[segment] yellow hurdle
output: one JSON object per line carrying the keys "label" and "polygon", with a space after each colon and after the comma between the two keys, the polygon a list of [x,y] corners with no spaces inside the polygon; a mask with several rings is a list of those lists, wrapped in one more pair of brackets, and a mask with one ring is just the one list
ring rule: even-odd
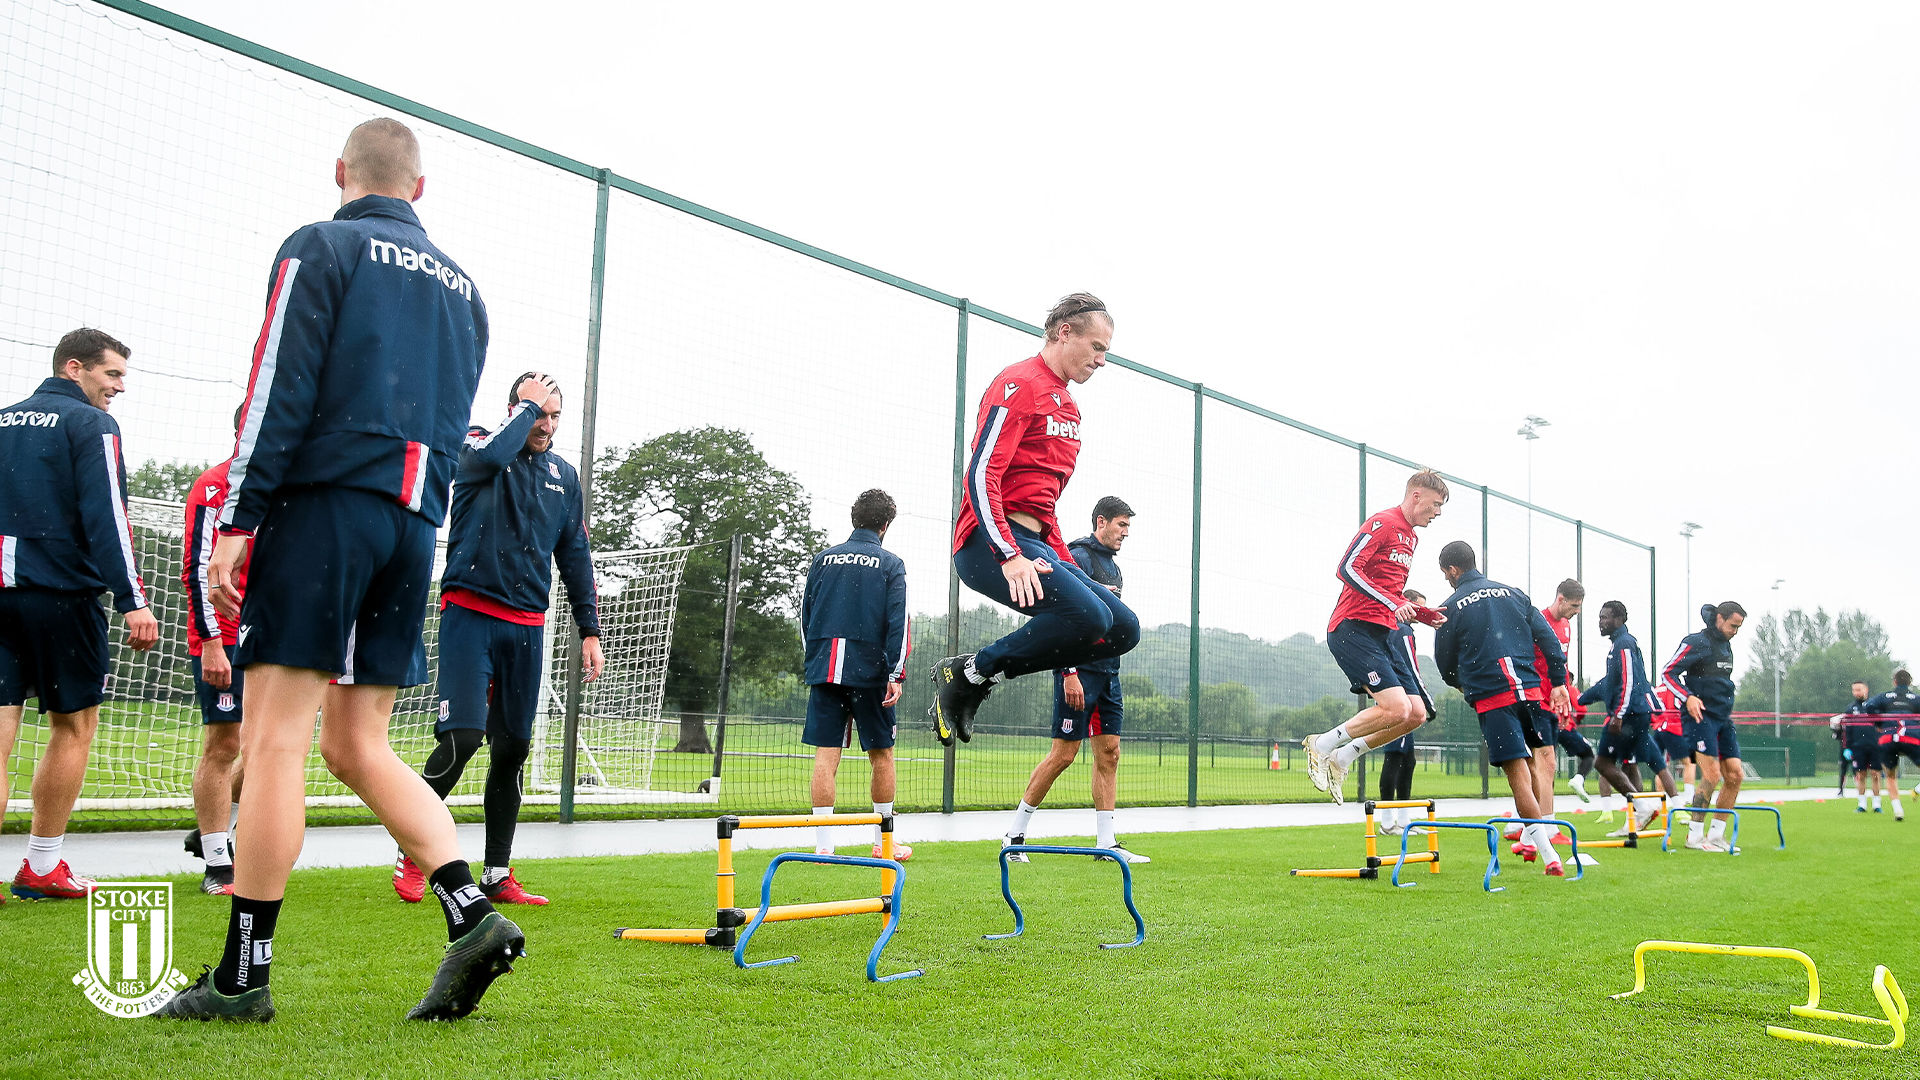
{"label": "yellow hurdle", "polygon": [[1638,848],[1638,839],[1661,837],[1665,836],[1665,820],[1669,812],[1667,801],[1668,797],[1663,791],[1633,793],[1626,796],[1629,800],[1628,813],[1630,822],[1637,805],[1637,800],[1648,799],[1659,799],[1661,804],[1659,812],[1649,820],[1646,827],[1621,837],[1608,837],[1595,840],[1583,841],[1581,847],[1590,849],[1605,848],[1611,849]]}
{"label": "yellow hurdle", "polygon": [[[1426,808],[1428,823],[1437,820],[1435,800],[1396,800],[1368,801],[1364,803],[1364,839],[1366,855],[1364,868],[1290,869],[1291,876],[1377,880],[1381,867],[1390,867],[1403,861],[1399,854],[1382,856],[1378,853],[1375,814],[1376,809]],[[1429,863],[1432,874],[1440,873],[1439,829],[1429,828],[1427,832],[1427,851],[1407,854],[1404,859],[1405,864]]]}
{"label": "yellow hurdle", "polygon": [[1767,1024],[1766,1033],[1782,1039],[1861,1049],[1897,1049],[1904,1044],[1906,1027],[1910,1014],[1904,994],[1889,969],[1883,965],[1877,966],[1873,978],[1873,992],[1886,1016],[1882,1018],[1846,1013],[1820,1008],[1820,982],[1815,962],[1804,952],[1786,947],[1750,946],[1659,940],[1647,940],[1637,945],[1633,958],[1636,982],[1633,989],[1610,996],[1617,1001],[1645,990],[1645,955],[1649,952],[1669,952],[1794,960],[1802,965],[1808,977],[1808,994],[1806,1004],[1790,1006],[1790,1013],[1799,1017],[1891,1027],[1893,1034],[1890,1043],[1878,1044]]}

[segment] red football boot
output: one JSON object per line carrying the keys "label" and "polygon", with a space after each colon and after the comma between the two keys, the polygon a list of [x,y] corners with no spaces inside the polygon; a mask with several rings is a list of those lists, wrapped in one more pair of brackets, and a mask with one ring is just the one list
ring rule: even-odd
{"label": "red football boot", "polygon": [[29,862],[23,859],[20,869],[13,880],[11,890],[15,896],[25,899],[83,899],[92,880],[74,875],[63,859],[49,874],[41,875],[32,873]]}
{"label": "red football boot", "polygon": [[496,904],[516,904],[544,906],[550,903],[547,897],[529,893],[520,885],[510,869],[508,876],[500,881],[490,885],[482,883],[481,889],[490,901]]}
{"label": "red football boot", "polygon": [[424,895],[426,884],[423,872],[408,856],[401,854],[392,877],[392,883],[395,891],[403,901],[410,903],[419,903]]}

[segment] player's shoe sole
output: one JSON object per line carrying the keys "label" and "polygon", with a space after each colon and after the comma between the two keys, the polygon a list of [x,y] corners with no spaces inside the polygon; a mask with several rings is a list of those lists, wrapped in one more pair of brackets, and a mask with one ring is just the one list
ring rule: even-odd
{"label": "player's shoe sole", "polygon": [[1535,862],[1538,857],[1538,851],[1535,847],[1522,843],[1514,843],[1510,849],[1510,853],[1521,858],[1526,862]]}
{"label": "player's shoe sole", "polygon": [[154,1018],[204,1021],[215,1020],[264,1023],[273,1020],[277,1012],[272,1003],[270,986],[263,986],[232,996],[219,993],[211,984],[211,970],[205,968],[197,981],[177,994],[153,1014]]}
{"label": "player's shoe sole", "polygon": [[[1023,834],[1013,837],[1003,837],[1002,848],[1017,847],[1025,845],[1025,838]],[[1028,856],[1024,853],[1014,852],[1006,856],[1008,862],[1026,863],[1030,861]]]}
{"label": "player's shoe sole", "polygon": [[513,961],[525,955],[525,935],[516,924],[496,911],[488,914],[479,925],[455,942],[449,943],[430,988],[424,998],[406,1014],[409,1019],[436,1021],[462,1018],[472,1013],[493,981],[512,970]]}
{"label": "player's shoe sole", "polygon": [[1344,781],[1348,771],[1348,766],[1343,764],[1334,756],[1327,759],[1325,768],[1327,785],[1326,790],[1335,805],[1344,805]]}
{"label": "player's shoe sole", "polygon": [[1328,790],[1327,769],[1327,758],[1315,746],[1316,735],[1309,735],[1302,739],[1303,750],[1305,755],[1309,780],[1317,790],[1324,792]]}

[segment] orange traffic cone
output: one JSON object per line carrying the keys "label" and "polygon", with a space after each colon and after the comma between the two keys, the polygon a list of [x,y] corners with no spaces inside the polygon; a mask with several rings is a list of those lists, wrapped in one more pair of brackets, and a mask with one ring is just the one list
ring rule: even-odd
{"label": "orange traffic cone", "polygon": [[1278,770],[1282,768],[1280,753],[1280,745],[1277,741],[1273,743],[1271,753],[1269,765],[1269,770]]}

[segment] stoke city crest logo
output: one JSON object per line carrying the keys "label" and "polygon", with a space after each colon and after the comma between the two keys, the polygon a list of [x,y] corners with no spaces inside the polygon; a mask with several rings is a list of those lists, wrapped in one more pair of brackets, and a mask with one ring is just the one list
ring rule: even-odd
{"label": "stoke city crest logo", "polygon": [[155,1012],[189,982],[173,965],[173,910],[171,882],[101,882],[89,886],[87,900],[87,967],[71,978],[93,1004],[107,1014],[121,1018],[139,1018]]}

